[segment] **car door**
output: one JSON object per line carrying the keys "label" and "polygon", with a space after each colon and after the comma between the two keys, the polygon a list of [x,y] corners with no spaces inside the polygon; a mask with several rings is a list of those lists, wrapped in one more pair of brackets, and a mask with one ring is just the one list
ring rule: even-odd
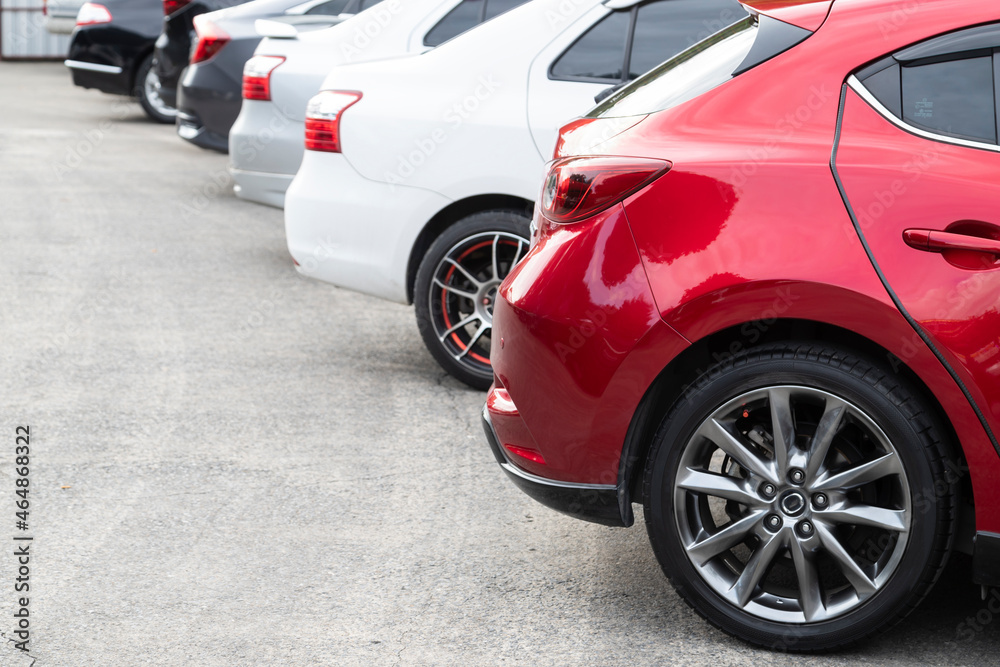
{"label": "car door", "polygon": [[[835,163],[837,173],[861,234],[895,299],[966,387],[995,433],[1000,422],[1000,147],[998,143],[997,95],[1000,90],[1000,23],[952,33],[906,48],[861,70],[849,79]],[[923,342],[915,336],[903,349],[914,349]]]}
{"label": "car door", "polygon": [[595,95],[635,78],[719,30],[747,15],[735,0],[657,0],[641,3],[636,0],[610,0],[567,26],[558,14],[549,18],[554,30],[561,31],[532,63],[528,86],[528,121],[536,146],[545,161],[551,158],[558,130],[566,122],[584,113],[595,104]]}

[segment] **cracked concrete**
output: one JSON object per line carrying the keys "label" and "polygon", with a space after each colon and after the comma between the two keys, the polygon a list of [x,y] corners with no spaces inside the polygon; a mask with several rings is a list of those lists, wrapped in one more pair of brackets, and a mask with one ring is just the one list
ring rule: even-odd
{"label": "cracked concrete", "polygon": [[[75,88],[60,64],[0,63],[0,416],[0,507],[12,513],[10,447],[15,424],[29,423],[33,430],[31,515],[37,555],[32,571],[32,654],[40,665],[463,665],[795,665],[994,664],[1000,622],[966,636],[959,625],[987,608],[967,579],[968,561],[956,560],[928,602],[893,633],[848,655],[803,659],[754,650],[715,631],[683,604],[661,575],[641,526],[621,531],[574,521],[537,505],[506,481],[483,440],[477,417],[484,396],[445,377],[422,346],[411,310],[297,277],[285,250],[281,212],[235,200],[229,192],[206,198],[205,183],[227,165],[225,156],[201,151],[108,96]],[[0,633],[11,631],[13,560],[0,548]],[[23,667],[34,663],[6,642],[0,647],[0,666]],[[9,539],[11,516],[6,514],[0,539]]]}

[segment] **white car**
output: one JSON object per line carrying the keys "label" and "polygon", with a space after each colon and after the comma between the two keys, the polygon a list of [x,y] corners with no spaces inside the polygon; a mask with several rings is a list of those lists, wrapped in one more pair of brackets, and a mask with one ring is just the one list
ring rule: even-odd
{"label": "white car", "polygon": [[285,192],[300,164],[304,150],[304,119],[307,102],[319,89],[325,77],[335,65],[364,62],[424,52],[487,20],[525,2],[521,0],[386,0],[329,29],[300,34],[286,26],[259,24],[258,31],[266,35],[245,67],[245,78],[267,79],[269,92],[266,96],[257,88],[243,102],[240,113],[229,135],[230,171],[235,183],[234,191],[240,198],[279,207],[283,206]]}
{"label": "white car", "polygon": [[285,219],[288,247],[300,273],[399,303],[414,302],[419,329],[430,352],[448,372],[473,387],[485,388],[493,381],[489,357],[493,300],[499,283],[527,250],[530,217],[546,163],[552,155],[558,127],[592,107],[596,95],[636,77],[746,14],[735,0],[534,0],[420,56],[334,68],[306,110],[306,156],[286,195]]}
{"label": "white car", "polygon": [[46,30],[52,34],[64,34],[68,35],[72,33],[76,24],[76,19],[80,9],[86,0],[43,0]]}

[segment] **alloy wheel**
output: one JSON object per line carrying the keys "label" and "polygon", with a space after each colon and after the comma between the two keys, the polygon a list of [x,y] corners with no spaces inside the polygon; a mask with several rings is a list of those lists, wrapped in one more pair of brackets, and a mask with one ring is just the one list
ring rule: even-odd
{"label": "alloy wheel", "polygon": [[457,363],[478,374],[491,374],[490,352],[493,311],[499,285],[515,265],[523,258],[528,248],[528,241],[515,234],[500,231],[479,233],[463,239],[451,247],[436,266],[430,286],[428,297],[433,329],[439,343]]}
{"label": "alloy wheel", "polygon": [[145,76],[143,82],[143,95],[150,106],[156,112],[165,117],[175,117],[177,112],[176,109],[168,105],[163,99],[160,92],[162,87],[160,80],[155,70],[155,67],[150,67]]}
{"label": "alloy wheel", "polygon": [[825,391],[803,386],[782,385],[748,391],[725,403],[704,420],[684,446],[673,488],[674,518],[685,553],[698,574],[721,598],[746,613],[765,620],[789,623],[823,622],[847,613],[862,605],[889,582],[905,551],[911,524],[910,490],[902,463],[895,447],[871,417],[855,404]]}

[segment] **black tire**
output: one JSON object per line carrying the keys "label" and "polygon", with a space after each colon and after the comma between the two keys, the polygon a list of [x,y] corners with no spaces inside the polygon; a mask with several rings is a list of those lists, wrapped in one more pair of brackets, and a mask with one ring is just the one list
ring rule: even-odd
{"label": "black tire", "polygon": [[[508,210],[491,210],[470,215],[447,228],[433,243],[420,263],[415,280],[414,301],[417,324],[427,349],[448,373],[473,388],[486,390],[494,380],[489,358],[492,305],[497,285],[528,250],[530,219],[524,215]],[[456,259],[479,283],[474,283],[447,259]],[[464,293],[475,293],[477,299],[467,298],[441,288],[442,283]],[[468,319],[470,324],[448,333],[455,325]],[[497,249],[497,267],[492,262],[494,245]]]}
{"label": "black tire", "polygon": [[[766,345],[717,364],[681,395],[660,425],[647,458],[643,487],[647,531],[659,563],[681,597],[711,624],[750,643],[775,650],[813,652],[840,650],[886,630],[909,614],[929,592],[944,567],[952,546],[956,512],[956,482],[944,472],[949,451],[942,427],[923,397],[894,373],[856,354],[825,345],[803,343]],[[823,438],[814,438],[826,418],[831,425],[828,454],[802,465]],[[715,499],[720,479],[699,477],[701,467],[719,466],[729,499]],[[783,458],[774,423],[784,423],[795,444]],[[858,523],[857,514],[900,523],[888,529]],[[847,478],[843,475],[878,466],[880,472]],[[747,459],[744,467],[714,442]],[[842,480],[846,486],[823,493],[824,485],[836,486]],[[775,474],[777,486],[767,483],[765,474]],[[846,520],[841,510],[849,505],[852,516]],[[860,579],[847,558],[866,575]],[[713,526],[722,513],[729,520]],[[726,528],[730,532],[707,543]]]}
{"label": "black tire", "polygon": [[135,96],[149,119],[155,122],[163,124],[175,124],[177,111],[163,102],[152,88],[158,85],[158,79],[153,61],[153,55],[149,54],[140,64],[137,70],[134,87]]}

